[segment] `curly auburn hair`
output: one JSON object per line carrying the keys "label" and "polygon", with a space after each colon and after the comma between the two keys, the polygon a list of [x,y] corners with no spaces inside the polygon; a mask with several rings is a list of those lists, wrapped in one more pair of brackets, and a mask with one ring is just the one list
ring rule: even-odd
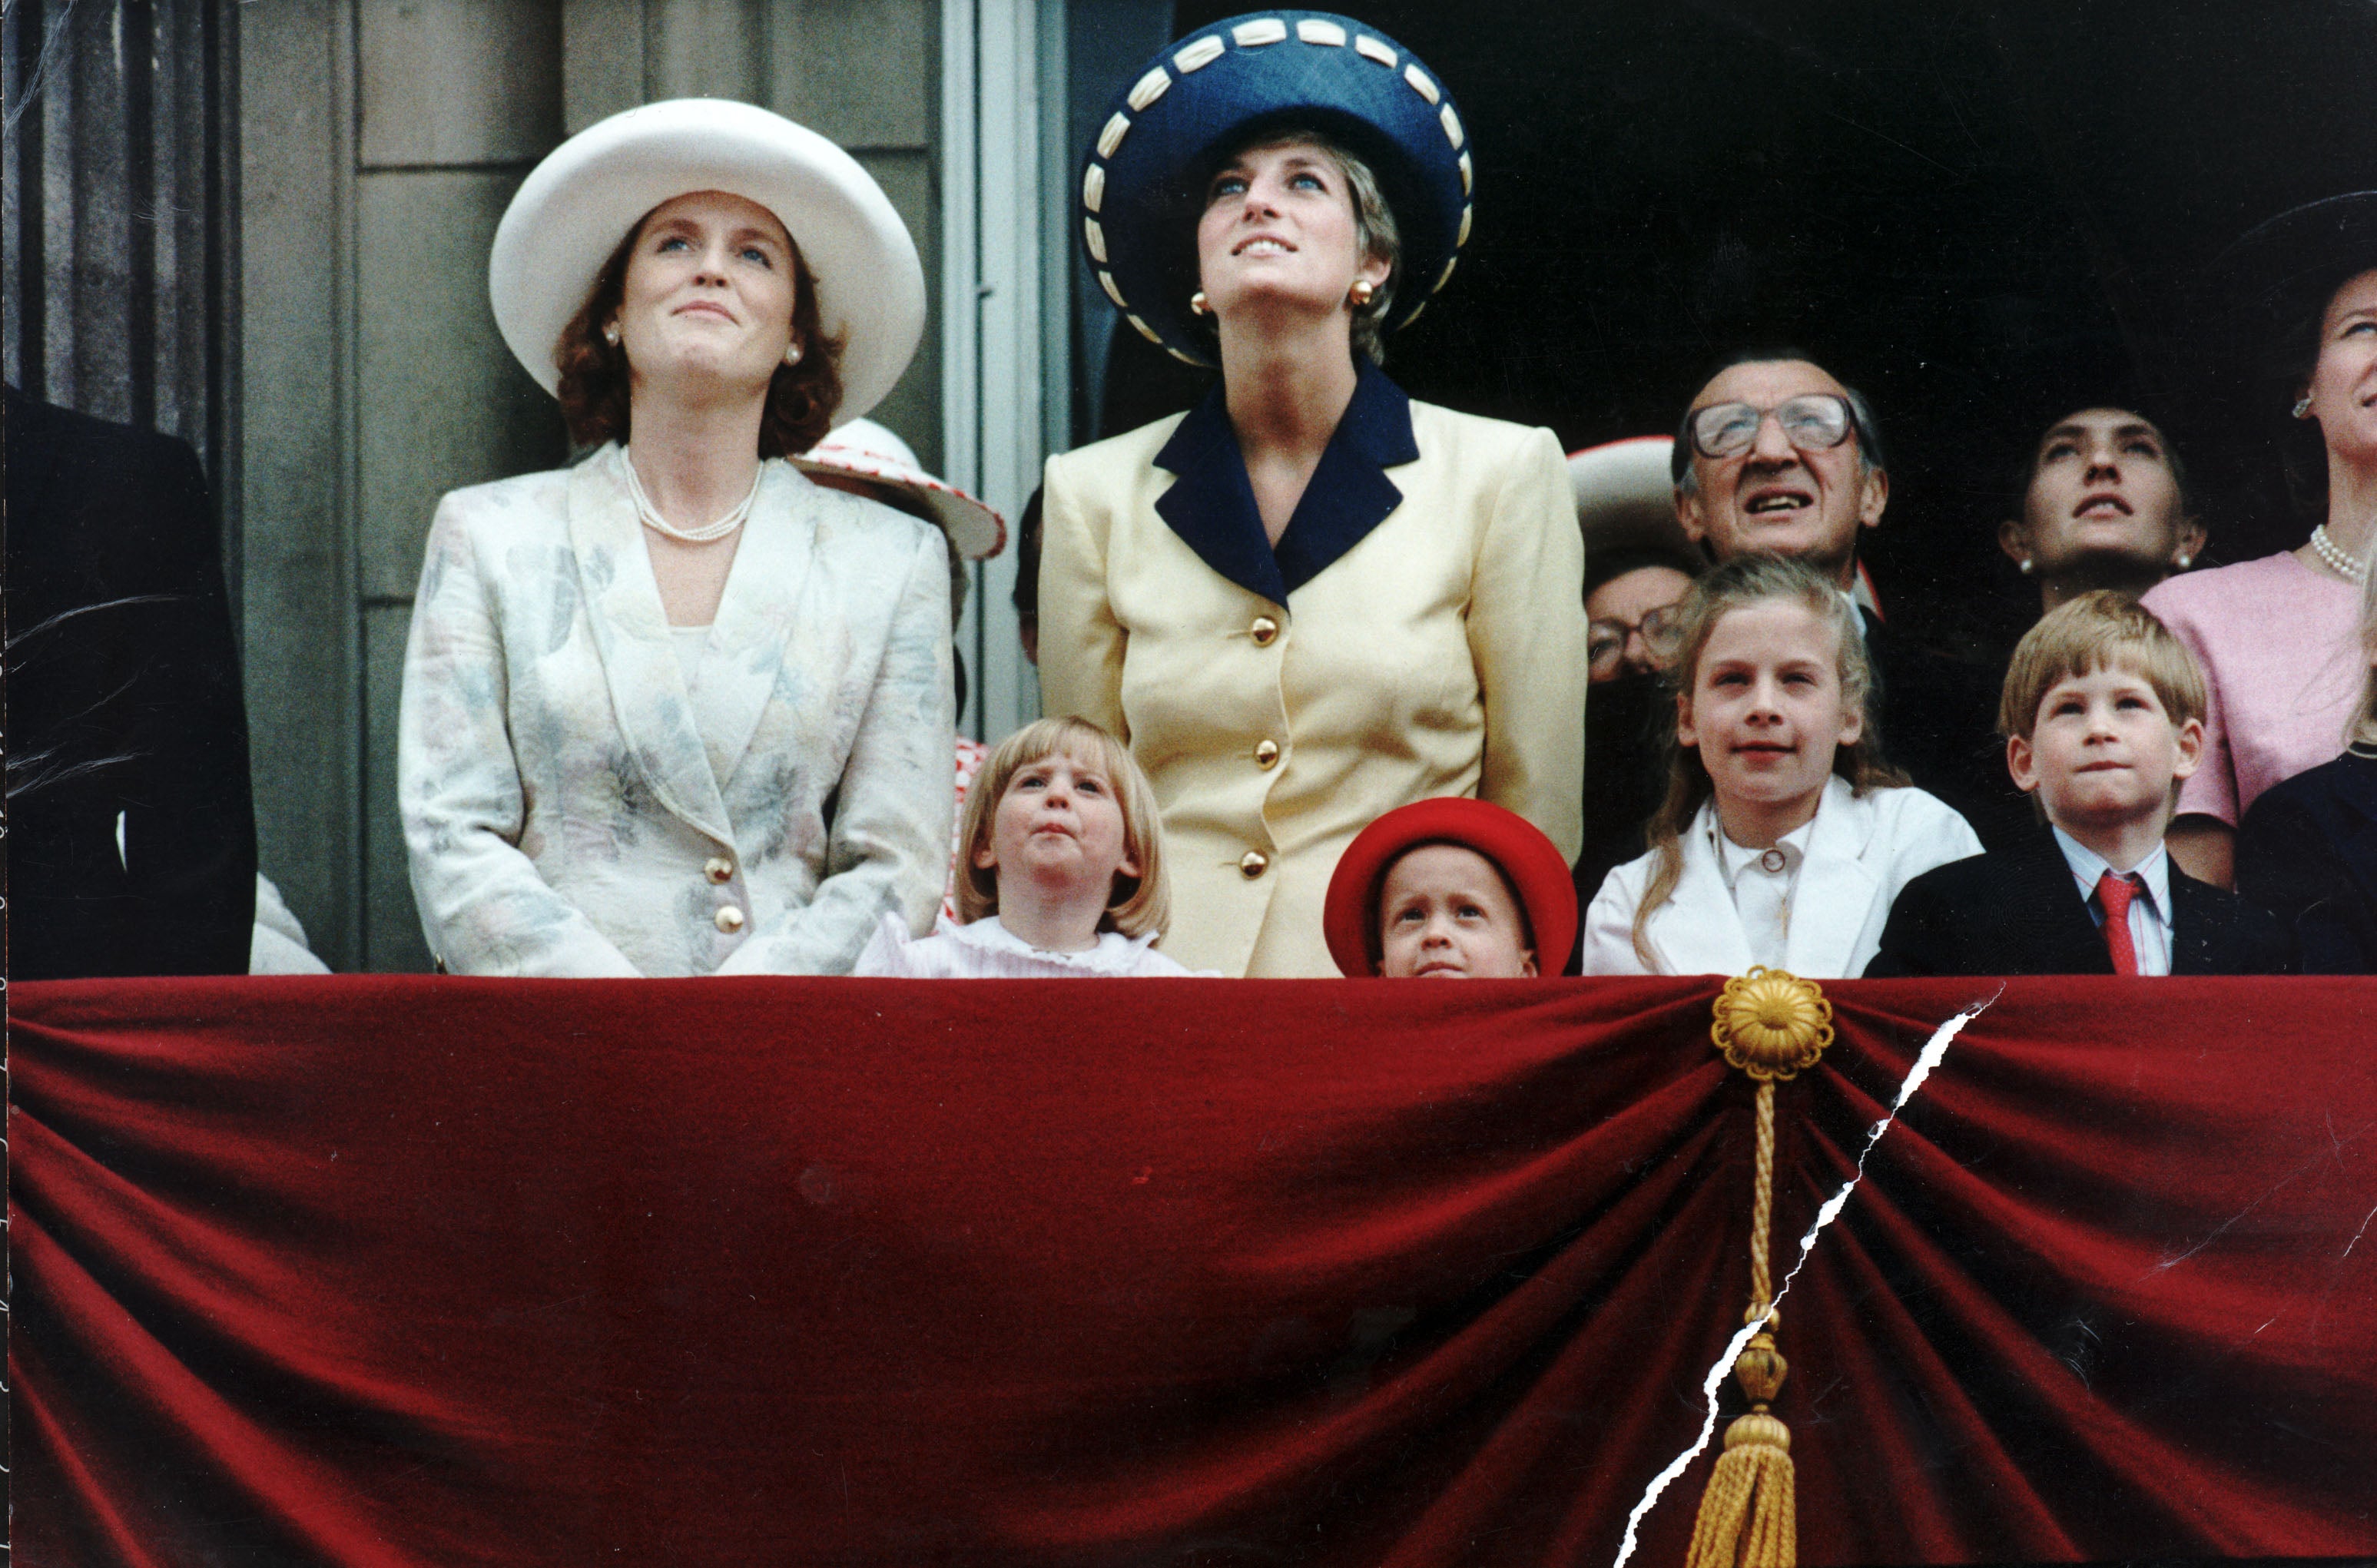
{"label": "curly auburn hair", "polygon": [[[625,345],[607,342],[602,330],[622,306],[627,261],[652,214],[648,211],[628,232],[600,269],[584,305],[564,327],[555,351],[559,377],[555,392],[572,442],[583,448],[628,438],[630,424],[630,375]],[[814,448],[830,431],[843,393],[839,364],[844,341],[823,332],[815,281],[798,245],[788,233],[795,287],[791,337],[806,350],[799,365],[779,365],[771,378],[757,441],[760,459],[794,456]]]}

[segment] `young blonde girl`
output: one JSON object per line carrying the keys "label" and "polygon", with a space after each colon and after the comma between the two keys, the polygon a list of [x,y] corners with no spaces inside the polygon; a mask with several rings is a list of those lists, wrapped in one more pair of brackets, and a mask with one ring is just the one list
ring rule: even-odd
{"label": "young blonde girl", "polygon": [[1980,844],[1962,817],[1884,762],[1867,709],[1874,674],[1849,601],[1810,567],[1780,557],[1739,557],[1702,577],[1682,602],[1668,790],[1646,829],[1651,852],[1609,872],[1585,916],[1584,974],[1738,974],[1757,964],[1817,979],[1859,975],[1873,953],[1898,888],[1923,870],[1980,852]]}
{"label": "young blonde girl", "polygon": [[1169,913],[1158,815],[1151,788],[1127,750],[1104,728],[1079,718],[1051,718],[1030,724],[1001,743],[986,760],[967,794],[954,892],[959,923],[914,940],[898,916],[886,916],[854,972],[860,976],[956,977],[1179,976],[1190,972],[1153,949]]}

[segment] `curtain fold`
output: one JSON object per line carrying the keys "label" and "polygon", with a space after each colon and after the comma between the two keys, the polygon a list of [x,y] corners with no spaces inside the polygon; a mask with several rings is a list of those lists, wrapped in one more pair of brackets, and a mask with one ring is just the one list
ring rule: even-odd
{"label": "curtain fold", "polygon": [[[1701,1383],[1747,1304],[1752,1089],[1708,1045],[1714,979],[1417,986],[1337,982],[531,982],[348,977],[62,983],[13,988],[16,1532],[22,1563],[1607,1563],[1643,1485],[1697,1435]],[[1803,1562],[1833,1564],[2377,1552],[2377,980],[2015,980],[1968,1026],[1887,1137],[1780,1305]],[[1774,1251],[1778,1281],[1934,1027],[1998,985],[1950,980],[1829,985],[1839,1037],[1818,1067],[1779,1088]],[[1638,1562],[1678,1562],[1713,1454],[1703,1454],[1649,1514]]]}

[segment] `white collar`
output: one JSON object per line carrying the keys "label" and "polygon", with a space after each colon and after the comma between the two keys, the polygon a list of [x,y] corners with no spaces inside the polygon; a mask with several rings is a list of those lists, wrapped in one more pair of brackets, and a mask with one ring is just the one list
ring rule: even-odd
{"label": "white collar", "polygon": [[1009,930],[995,914],[956,928],[946,934],[983,950],[1069,966],[1094,973],[1128,973],[1135,967],[1141,953],[1155,940],[1153,932],[1134,939],[1113,931],[1101,932],[1094,947],[1075,952],[1057,952],[1036,948]]}
{"label": "white collar", "polygon": [[[2054,839],[2084,897],[2095,895],[2102,877],[2114,869],[2109,862],[2059,827],[2050,825]],[[2172,918],[2169,896],[2169,863],[2165,844],[2158,843],[2153,852],[2130,873],[2142,880],[2155,910],[2167,923]]]}
{"label": "white collar", "polygon": [[1752,865],[1764,865],[1767,855],[1779,854],[1782,857],[1781,873],[1795,876],[1802,863],[1818,817],[1822,815],[1822,800],[1820,796],[1817,813],[1797,829],[1780,837],[1772,850],[1739,846],[1724,831],[1713,799],[1707,803],[1705,828],[1721,874],[1728,890],[1735,889],[1739,874]]}

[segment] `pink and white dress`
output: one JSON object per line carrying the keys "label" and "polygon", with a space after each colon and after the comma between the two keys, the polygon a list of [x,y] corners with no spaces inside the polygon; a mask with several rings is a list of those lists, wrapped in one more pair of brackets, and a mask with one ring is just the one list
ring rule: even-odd
{"label": "pink and white dress", "polygon": [[[1131,939],[1114,932],[1102,933],[1093,948],[1062,953],[1033,948],[1006,929],[995,915],[963,926],[945,925],[925,939],[911,938],[899,916],[886,915],[853,972],[859,976],[946,978],[1191,977],[1193,973],[1153,948],[1153,933]],[[1209,971],[1198,977],[1219,977],[1218,972]]]}
{"label": "pink and white dress", "polygon": [[2346,729],[2369,665],[2358,638],[2359,589],[2311,568],[2288,552],[2221,568],[2173,576],[2151,590],[2141,600],[2192,653],[2204,676],[2208,698],[2204,763],[2181,786],[2177,812],[2206,814],[2234,828],[2264,790],[2343,753]]}

